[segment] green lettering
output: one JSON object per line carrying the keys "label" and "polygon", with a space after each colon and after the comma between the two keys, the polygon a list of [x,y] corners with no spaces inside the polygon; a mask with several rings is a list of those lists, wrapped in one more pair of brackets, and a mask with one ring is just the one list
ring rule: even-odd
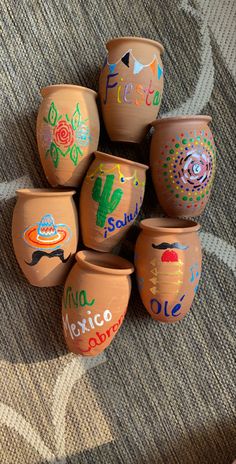
{"label": "green lettering", "polygon": [[156,91],[154,95],[153,101],[153,105],[159,105],[160,101],[160,92],[158,91]]}
{"label": "green lettering", "polygon": [[87,305],[88,306],[92,306],[94,304],[95,300],[96,299],[90,300],[92,301],[88,302],[86,292],[85,290],[82,290],[79,295],[79,298],[80,306],[83,307]]}

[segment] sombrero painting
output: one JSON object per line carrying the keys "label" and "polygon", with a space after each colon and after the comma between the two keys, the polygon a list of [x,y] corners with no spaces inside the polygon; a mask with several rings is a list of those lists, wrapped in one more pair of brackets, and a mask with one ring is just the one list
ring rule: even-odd
{"label": "sombrero painting", "polygon": [[69,241],[71,237],[71,230],[67,225],[63,224],[55,224],[55,220],[51,214],[46,214],[41,218],[40,222],[30,226],[24,231],[23,237],[26,243],[30,246],[34,248],[41,249],[56,249],[60,247],[65,243]]}

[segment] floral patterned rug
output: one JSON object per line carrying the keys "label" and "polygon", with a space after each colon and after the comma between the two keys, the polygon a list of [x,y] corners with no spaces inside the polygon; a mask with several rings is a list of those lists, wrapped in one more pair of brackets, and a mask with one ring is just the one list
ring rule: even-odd
{"label": "floral patterned rug", "polygon": [[[135,1],[119,0],[108,2],[73,0],[67,1],[33,0],[20,2],[1,0],[1,35],[2,90],[1,99],[2,130],[1,135],[1,246],[0,391],[0,464],[72,463],[173,464],[230,464],[236,455],[234,337],[235,320],[234,305],[235,250],[233,221],[235,199],[234,148],[235,118],[233,100],[235,89],[233,0],[167,0]],[[164,46],[165,91],[161,109],[161,116],[194,113],[211,114],[213,131],[217,147],[217,172],[212,196],[200,220],[203,251],[203,271],[199,289],[190,313],[181,323],[171,326],[156,324],[147,314],[142,305],[134,282],[128,313],[121,329],[105,353],[94,359],[82,359],[67,352],[62,336],[61,311],[62,288],[36,288],[29,285],[22,275],[15,259],[11,243],[11,224],[16,188],[47,186],[38,155],[36,141],[36,118],[40,100],[39,89],[46,85],[63,82],[83,85],[97,90],[99,73],[105,54],[105,43],[110,37],[136,35],[159,40]],[[138,147],[111,143],[102,125],[99,150],[148,163],[150,136]],[[140,217],[161,215],[149,174],[144,204]],[[137,224],[121,247],[122,254],[132,259],[133,243],[137,234]]]}

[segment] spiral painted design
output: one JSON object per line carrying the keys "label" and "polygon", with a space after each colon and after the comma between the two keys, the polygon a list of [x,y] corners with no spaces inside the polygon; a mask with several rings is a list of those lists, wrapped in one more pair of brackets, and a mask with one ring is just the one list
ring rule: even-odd
{"label": "spiral painted design", "polygon": [[195,131],[188,133],[183,133],[175,135],[161,150],[159,162],[159,174],[158,172],[159,181],[162,185],[168,196],[173,198],[177,207],[183,208],[183,204],[188,208],[199,207],[210,193],[215,171],[215,166],[216,152],[213,137],[210,131],[206,132],[204,130],[200,131]]}

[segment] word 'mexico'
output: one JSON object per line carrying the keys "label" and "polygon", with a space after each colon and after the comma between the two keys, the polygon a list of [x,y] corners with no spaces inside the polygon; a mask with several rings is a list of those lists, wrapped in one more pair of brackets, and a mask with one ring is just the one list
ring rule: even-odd
{"label": "word 'mexico'", "polygon": [[112,312],[108,309],[104,311],[102,315],[98,313],[98,314],[93,315],[92,316],[91,311],[87,311],[87,314],[91,316],[87,318],[89,319],[83,318],[82,321],[77,320],[76,323],[70,323],[69,318],[67,313],[64,319],[64,316],[63,318],[63,323],[65,331],[66,333],[67,329],[73,341],[75,337],[76,338],[81,336],[80,335],[91,331],[91,329],[95,329],[95,326],[99,326],[97,327],[103,326],[105,322],[107,322],[111,321],[112,317]]}
{"label": "word 'mexico'", "polygon": [[115,218],[111,216],[112,217],[109,217],[107,221],[108,223],[108,227],[105,227],[104,230],[104,238],[108,238],[107,237],[109,231],[110,233],[117,229],[119,229],[125,227],[128,223],[133,222],[133,220],[137,217],[139,212],[138,203],[136,203],[136,207],[134,212],[132,213],[126,214],[128,213],[124,213],[124,217],[121,219],[115,220]]}
{"label": "word 'mexico'", "polygon": [[104,102],[106,105],[108,98],[108,94],[112,91],[114,96],[114,91],[118,103],[134,104],[138,106],[145,104],[148,106],[155,105],[159,105],[160,101],[160,93],[158,90],[152,89],[152,80],[150,80],[148,87],[144,88],[142,84],[135,84],[131,82],[125,83],[123,82],[123,78],[118,79],[119,73],[107,74],[106,85],[106,92]]}

